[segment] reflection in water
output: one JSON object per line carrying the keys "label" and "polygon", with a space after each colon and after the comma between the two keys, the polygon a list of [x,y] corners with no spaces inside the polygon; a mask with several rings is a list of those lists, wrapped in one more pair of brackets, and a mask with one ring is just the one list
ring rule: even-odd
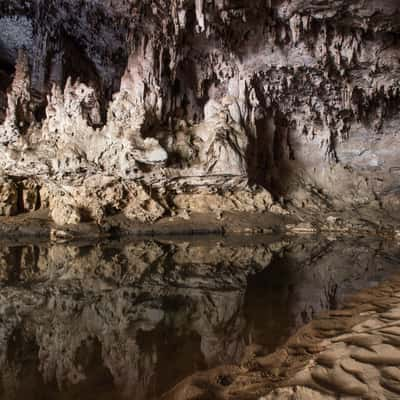
{"label": "reflection in water", "polygon": [[268,242],[247,239],[225,240],[218,241],[132,242],[109,242],[92,245],[78,244],[47,244],[24,246],[3,246],[0,257],[0,394],[2,399],[105,399],[128,398],[138,400],[157,398],[182,379],[196,371],[222,364],[239,362],[249,344],[260,344],[266,352],[272,351],[301,325],[323,309],[336,307],[350,291],[376,283],[395,271],[398,258],[395,249],[380,242],[348,242],[320,240]]}
{"label": "reflection in water", "polygon": [[249,277],[245,302],[245,313],[252,340],[263,347],[265,352],[272,352],[300,327],[314,318],[321,311],[338,308],[344,301],[346,296],[364,288],[373,287],[395,273],[399,272],[400,258],[400,247],[395,243],[368,239],[348,240],[329,240],[318,238],[295,239],[281,252],[276,254],[268,267],[259,273]]}

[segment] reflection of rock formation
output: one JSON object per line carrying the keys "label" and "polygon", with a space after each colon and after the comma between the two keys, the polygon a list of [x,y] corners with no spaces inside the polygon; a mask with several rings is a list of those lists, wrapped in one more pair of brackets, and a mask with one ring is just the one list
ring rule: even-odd
{"label": "reflection of rock formation", "polygon": [[[39,246],[3,247],[0,259],[1,282],[0,313],[0,354],[2,391],[11,397],[12,391],[21,395],[35,387],[37,395],[46,393],[53,398],[77,390],[88,396],[110,393],[110,397],[122,395],[139,399],[156,398],[178,381],[196,371],[219,365],[240,362],[248,344],[256,345],[259,355],[273,350],[297,328],[320,311],[338,305],[346,293],[374,284],[395,271],[398,250],[384,243],[367,241],[345,242],[306,239],[291,243],[249,244],[232,241],[168,242],[113,242],[83,245],[45,244]],[[230,380],[222,378],[219,387]]]}
{"label": "reflection of rock formation", "polygon": [[[132,244],[109,243],[90,246],[51,245],[4,248],[0,257],[2,290],[0,302],[2,320],[0,324],[1,344],[0,358],[3,389],[9,396],[13,390],[21,394],[32,383],[25,377],[35,375],[34,370],[39,367],[35,391],[56,395],[52,386],[55,382],[62,391],[73,391],[76,386],[91,395],[93,382],[104,380],[105,389],[100,385],[97,393],[108,390],[138,399],[144,399],[170,387],[174,382],[197,369],[239,360],[245,345],[243,333],[245,323],[242,310],[247,276],[268,266],[273,256],[267,245],[238,246],[213,243],[211,247],[203,244],[140,242]],[[176,345],[176,355],[169,354],[169,345]],[[176,357],[176,368],[168,357]]]}
{"label": "reflection of rock formation", "polygon": [[[364,240],[331,241],[324,239],[306,239],[294,241],[286,250],[284,258],[275,257],[267,270],[250,278],[248,290],[246,311],[251,315],[254,326],[252,332],[255,341],[272,347],[282,342],[286,338],[276,338],[266,333],[276,331],[281,333],[285,326],[287,336],[291,334],[302,325],[312,319],[322,311],[329,309],[336,309],[349,293],[375,285],[392,274],[396,273],[400,259],[400,251],[397,245],[382,241]],[[255,312],[264,312],[269,317],[261,319],[256,317]]]}
{"label": "reflection of rock formation", "polygon": [[[357,240],[337,241],[322,239],[305,238],[295,241],[288,245],[280,256],[275,256],[267,269],[249,278],[244,309],[246,317],[246,335],[249,339],[240,367],[224,365],[207,371],[197,373],[185,379],[164,396],[164,400],[192,400],[200,398],[229,400],[238,399],[261,399],[276,382],[302,367],[305,359],[311,358],[319,349],[307,331],[304,335],[296,335],[289,339],[290,346],[280,348],[299,327],[325,310],[334,309],[342,305],[347,295],[363,288],[374,286],[397,272],[400,258],[400,247],[394,243],[361,239]],[[336,311],[332,317],[317,319],[315,324],[318,328],[314,339],[338,334],[343,330],[343,319],[349,318],[346,312]],[[344,394],[349,394],[347,385],[343,390],[344,382],[330,381],[334,364],[332,367],[324,365],[318,366],[315,371],[327,377],[322,386],[322,394],[330,384],[341,386]],[[281,391],[282,398],[292,399],[297,398],[294,391]],[[379,298],[376,303],[371,295],[372,307],[380,309]],[[313,381],[309,379],[296,384],[308,386]],[[335,369],[342,359],[339,352],[336,360]],[[359,371],[364,372],[358,365],[353,375]],[[338,379],[347,374],[338,374]],[[284,397],[285,393],[290,393],[290,397]],[[279,395],[270,398],[280,399]],[[308,399],[315,397],[298,397]],[[390,280],[386,286],[390,287]]]}

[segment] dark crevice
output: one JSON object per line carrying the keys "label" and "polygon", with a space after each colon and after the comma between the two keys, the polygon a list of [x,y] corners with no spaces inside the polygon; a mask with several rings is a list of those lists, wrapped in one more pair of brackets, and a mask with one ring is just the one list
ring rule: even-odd
{"label": "dark crevice", "polygon": [[4,60],[0,56],[0,124],[4,122],[6,116],[6,112],[8,104],[7,93],[12,83],[15,70],[15,66]]}

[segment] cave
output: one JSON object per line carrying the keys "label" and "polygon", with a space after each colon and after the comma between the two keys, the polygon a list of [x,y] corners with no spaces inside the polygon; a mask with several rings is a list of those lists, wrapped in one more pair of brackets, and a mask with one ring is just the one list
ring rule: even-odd
{"label": "cave", "polygon": [[[240,187],[251,192],[265,191],[267,211],[282,209],[298,215],[318,207],[320,216],[344,209],[380,209],[381,215],[396,219],[398,158],[393,150],[397,140],[396,127],[398,111],[397,60],[399,34],[396,4],[387,0],[382,5],[338,3],[331,7],[314,2],[297,4],[254,2],[252,7],[236,2],[212,2],[205,4],[201,0],[183,5],[173,2],[157,6],[149,2],[136,6],[127,1],[111,6],[89,2],[51,2],[48,8],[28,3],[22,8],[12,2],[3,10],[2,59],[3,126],[5,143],[17,142],[20,135],[41,145],[40,136],[64,142],[69,155],[50,155],[61,173],[94,166],[93,175],[107,174],[132,182],[140,182],[154,193],[166,186],[170,199],[185,186],[188,192],[201,193],[203,187],[224,192]],[[27,61],[24,81],[28,87],[22,91],[13,75],[18,51],[26,51]],[[22,102],[27,110],[10,115],[12,129],[5,123],[6,89],[15,102]],[[170,168],[166,180],[160,172],[164,165]],[[167,208],[166,215],[176,212]]]}
{"label": "cave", "polygon": [[35,398],[134,398],[138,400],[327,399],[337,398],[394,399],[399,395],[398,278],[400,223],[400,7],[398,0],[139,0],[0,0],[0,242],[0,284],[5,294],[0,300],[0,398],[23,397],[38,383]]}

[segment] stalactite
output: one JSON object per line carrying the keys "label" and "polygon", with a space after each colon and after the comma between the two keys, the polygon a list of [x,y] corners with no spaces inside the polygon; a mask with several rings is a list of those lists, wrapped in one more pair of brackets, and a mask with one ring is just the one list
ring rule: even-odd
{"label": "stalactite", "polygon": [[[15,29],[21,42],[32,44],[28,53],[31,75],[22,80],[27,89],[26,95],[13,95],[7,115],[15,115],[15,97],[26,97],[25,103],[38,103],[41,95],[40,109],[45,110],[45,95],[49,95],[46,115],[39,118],[25,105],[22,115],[24,127],[9,123],[0,125],[4,156],[1,166],[17,175],[26,170],[60,173],[82,170],[111,173],[124,179],[141,179],[176,186],[188,184],[190,173],[200,179],[211,179],[207,174],[217,170],[222,176],[236,170],[238,179],[253,181],[248,165],[254,165],[251,154],[271,155],[278,148],[274,167],[264,171],[265,183],[279,180],[281,172],[288,173],[288,185],[277,195],[288,194],[301,169],[314,183],[335,196],[345,185],[344,180],[334,185],[333,165],[344,163],[361,165],[361,161],[349,159],[356,146],[374,147],[376,136],[384,134],[395,143],[400,88],[395,37],[398,33],[395,10],[391,13],[373,4],[357,1],[357,6],[338,1],[324,6],[311,0],[303,2],[256,0],[251,7],[244,1],[204,0],[125,1],[117,0],[72,2],[67,0],[38,1],[23,7],[15,0],[11,0],[3,24],[8,37]],[[65,145],[65,158],[55,151],[49,155],[51,168],[41,159],[20,156],[23,149],[34,139],[35,146],[46,146],[42,139]],[[273,118],[279,137],[264,130],[266,116]],[[380,178],[383,170],[368,170],[368,165],[356,173],[369,173]],[[67,43],[74,43],[75,61]],[[12,45],[7,54],[14,54],[18,45]],[[68,62],[76,67],[73,74],[69,73]],[[83,59],[90,63],[90,68],[83,68]],[[32,37],[28,42],[22,30]],[[74,81],[81,73],[81,83]]]}

